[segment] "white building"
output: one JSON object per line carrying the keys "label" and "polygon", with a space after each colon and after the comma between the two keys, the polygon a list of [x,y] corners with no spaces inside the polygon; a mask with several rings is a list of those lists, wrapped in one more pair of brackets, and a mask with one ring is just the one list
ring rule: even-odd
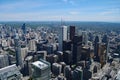
{"label": "white building", "polygon": [[51,76],[51,74],[50,63],[46,61],[42,60],[34,62],[32,64],[32,79],[35,80],[50,80]]}
{"label": "white building", "polygon": [[36,51],[36,43],[34,39],[33,39],[29,41],[29,46],[28,46],[30,51]]}
{"label": "white building", "polygon": [[59,40],[58,38],[59,45],[59,49],[58,47],[59,51],[60,51],[64,50],[62,49],[63,47],[63,41],[68,39],[68,33],[67,26],[61,26],[58,30],[58,34]]}
{"label": "white building", "polygon": [[0,69],[0,80],[22,80],[22,75],[16,65],[14,64],[15,65],[8,66]]}
{"label": "white building", "polygon": [[21,52],[22,61],[24,61],[25,58],[27,54],[28,50],[28,48],[26,47],[23,48],[22,47],[20,52]]}
{"label": "white building", "polygon": [[0,68],[1,68],[5,67],[9,65],[8,55],[4,54],[1,54],[0,57]]}

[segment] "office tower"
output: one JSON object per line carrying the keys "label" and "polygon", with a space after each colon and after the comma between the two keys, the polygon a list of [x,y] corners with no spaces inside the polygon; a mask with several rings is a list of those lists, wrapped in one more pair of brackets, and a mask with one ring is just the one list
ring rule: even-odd
{"label": "office tower", "polygon": [[99,37],[97,36],[95,37],[94,46],[94,52],[95,60],[98,61],[98,55],[99,43]]}
{"label": "office tower", "polygon": [[105,43],[100,43],[99,46],[98,54],[100,63],[101,63],[101,67],[105,66],[103,65],[106,64],[107,56],[107,48]]}
{"label": "office tower", "polygon": [[64,41],[63,42],[63,51],[70,50],[72,49],[72,41],[70,40],[66,40]]}
{"label": "office tower", "polygon": [[92,72],[90,70],[86,69],[84,69],[83,72],[83,80],[87,80],[91,79],[92,76]]}
{"label": "office tower", "polygon": [[81,60],[83,60],[88,61],[90,58],[90,47],[88,46],[83,46],[81,50]]}
{"label": "office tower", "polygon": [[47,43],[48,42],[44,40],[40,40],[42,41],[39,41],[36,43],[37,51],[39,51],[43,50],[43,45]]}
{"label": "office tower", "polygon": [[25,67],[24,71],[25,75],[27,75],[31,76],[32,72],[32,66],[31,65],[33,61],[33,56],[27,56],[25,59]]}
{"label": "office tower", "polygon": [[52,73],[56,76],[60,75],[62,71],[62,65],[61,65],[57,63],[53,63],[52,66]]}
{"label": "office tower", "polygon": [[1,68],[5,67],[9,65],[9,61],[8,56],[7,54],[0,54],[0,68]]}
{"label": "office tower", "polygon": [[64,73],[64,69],[66,65],[65,62],[62,62],[58,63],[62,66],[62,70],[61,73]]}
{"label": "office tower", "polygon": [[63,60],[63,52],[61,51],[57,51],[56,54],[58,57],[58,62],[62,62]]}
{"label": "office tower", "polygon": [[59,51],[63,51],[63,41],[66,40],[67,40],[68,33],[67,32],[67,26],[64,26],[60,27],[58,31],[58,35],[59,39],[58,38],[59,45],[58,49]]}
{"label": "office tower", "polygon": [[14,64],[15,65],[11,65],[0,69],[0,80],[22,80],[22,75],[16,65]]}
{"label": "office tower", "polygon": [[26,56],[27,56],[28,48],[24,46],[21,46],[20,52],[22,59],[23,62]]}
{"label": "office tower", "polygon": [[70,67],[71,66],[66,66],[64,69],[64,75],[66,78],[66,80],[72,80],[72,78],[71,71],[72,71]]}
{"label": "office tower", "polygon": [[109,40],[107,35],[104,35],[102,39],[102,42],[105,43],[107,49],[106,54],[107,52],[107,56],[106,56],[108,60],[108,58],[109,46]]}
{"label": "office tower", "polygon": [[72,63],[72,52],[70,51],[65,51],[63,54],[63,60],[67,65],[71,65]]}
{"label": "office tower", "polygon": [[36,51],[36,43],[34,39],[31,39],[29,42],[29,50],[32,51]]}
{"label": "office tower", "polygon": [[81,57],[81,53],[82,43],[82,36],[79,36],[75,35],[73,39],[73,49],[72,56],[73,60],[72,58],[73,62],[73,64],[78,63],[76,62],[80,61]]}
{"label": "office tower", "polygon": [[82,41],[84,45],[88,45],[88,36],[86,31],[83,31],[82,33],[82,37],[83,37]]}
{"label": "office tower", "polygon": [[98,69],[97,71],[97,66],[95,65],[93,69],[93,73],[97,73]]}
{"label": "office tower", "polygon": [[68,36],[68,31],[67,26],[62,26],[63,32],[63,41],[66,40],[67,40]]}
{"label": "office tower", "polygon": [[41,59],[46,60],[47,52],[48,51],[37,51],[36,53],[39,61],[39,59]]}
{"label": "office tower", "polygon": [[50,63],[44,60],[40,59],[40,61],[36,61],[32,63],[32,76],[31,76],[33,80],[50,80],[51,76],[51,71],[50,67],[51,67]]}
{"label": "office tower", "polygon": [[57,62],[58,60],[58,56],[53,54],[48,55],[46,56],[46,60],[52,64]]}
{"label": "office tower", "polygon": [[75,35],[75,26],[70,26],[70,40],[74,40],[73,39]]}
{"label": "office tower", "polygon": [[72,80],[83,80],[83,71],[79,65],[73,72],[72,75]]}
{"label": "office tower", "polygon": [[24,34],[26,34],[26,27],[25,23],[24,23],[21,28]]}
{"label": "office tower", "polygon": [[2,39],[2,47],[4,48],[8,46],[6,39]]}
{"label": "office tower", "polygon": [[21,52],[21,46],[19,41],[19,37],[17,33],[16,33],[14,41],[15,42],[15,46],[16,58],[16,65],[18,66],[22,66],[23,65],[21,53],[20,50]]}
{"label": "office tower", "polygon": [[53,54],[54,52],[53,45],[49,44],[45,44],[47,45],[43,45],[43,50],[47,51],[48,54]]}

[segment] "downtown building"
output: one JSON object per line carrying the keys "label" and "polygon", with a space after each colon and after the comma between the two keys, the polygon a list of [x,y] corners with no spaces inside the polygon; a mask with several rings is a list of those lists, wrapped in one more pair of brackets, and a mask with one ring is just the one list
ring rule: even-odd
{"label": "downtown building", "polygon": [[32,63],[32,75],[31,76],[33,80],[49,80],[51,77],[51,73],[50,75],[51,71],[50,67],[51,67],[49,62],[48,62],[44,60],[40,59],[40,61],[36,61]]}

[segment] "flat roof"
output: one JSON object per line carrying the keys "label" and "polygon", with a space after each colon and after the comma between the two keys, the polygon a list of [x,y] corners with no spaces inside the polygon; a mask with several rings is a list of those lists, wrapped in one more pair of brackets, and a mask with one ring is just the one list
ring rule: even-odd
{"label": "flat roof", "polygon": [[47,68],[48,66],[48,65],[40,61],[37,61],[33,63],[32,64],[40,69]]}

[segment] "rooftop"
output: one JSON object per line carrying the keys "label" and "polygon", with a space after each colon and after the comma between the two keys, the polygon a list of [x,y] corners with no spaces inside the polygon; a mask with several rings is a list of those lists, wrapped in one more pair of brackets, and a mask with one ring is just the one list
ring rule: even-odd
{"label": "rooftop", "polygon": [[33,63],[32,64],[40,69],[47,68],[49,66],[43,62],[39,61],[37,61]]}

